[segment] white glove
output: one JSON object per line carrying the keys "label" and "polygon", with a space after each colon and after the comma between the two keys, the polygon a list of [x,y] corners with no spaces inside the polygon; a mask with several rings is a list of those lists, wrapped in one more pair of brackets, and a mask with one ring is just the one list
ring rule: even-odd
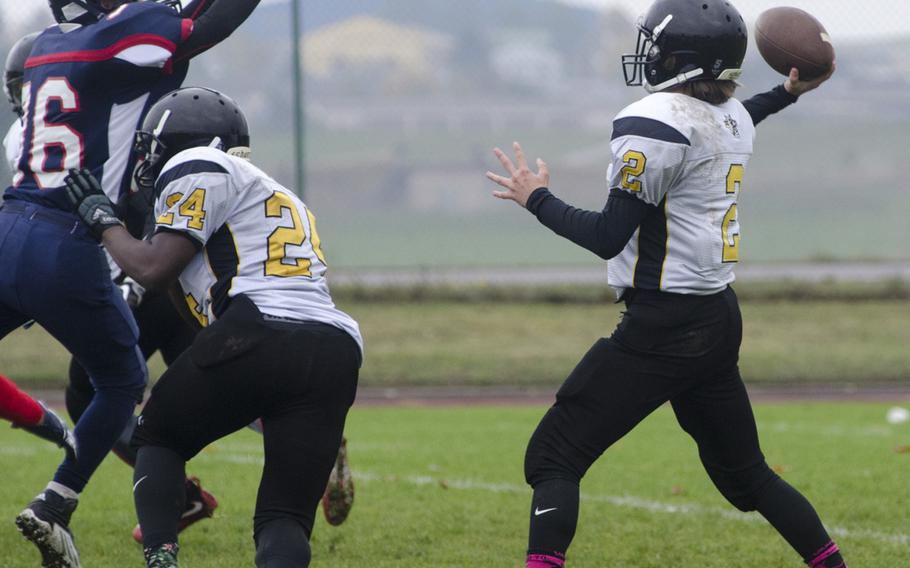
{"label": "white glove", "polygon": [[146,290],[146,289],[129,276],[126,276],[123,281],[119,286],[121,290],[123,298],[131,308],[137,308],[141,303]]}

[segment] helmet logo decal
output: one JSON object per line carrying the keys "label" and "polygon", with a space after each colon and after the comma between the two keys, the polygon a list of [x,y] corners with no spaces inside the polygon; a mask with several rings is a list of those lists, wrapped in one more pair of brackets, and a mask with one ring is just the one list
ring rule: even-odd
{"label": "helmet logo decal", "polygon": [[226,153],[231,156],[233,156],[249,161],[251,158],[251,151],[250,147],[246,146],[238,146],[226,150]]}

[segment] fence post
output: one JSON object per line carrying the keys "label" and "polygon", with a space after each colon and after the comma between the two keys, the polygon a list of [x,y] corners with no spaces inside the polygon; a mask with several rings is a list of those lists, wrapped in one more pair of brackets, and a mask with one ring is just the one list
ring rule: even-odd
{"label": "fence post", "polygon": [[295,191],[300,198],[304,200],[305,190],[305,107],[303,78],[301,60],[301,52],[302,48],[300,22],[302,15],[301,0],[291,0],[292,48],[292,66],[294,122],[294,151]]}

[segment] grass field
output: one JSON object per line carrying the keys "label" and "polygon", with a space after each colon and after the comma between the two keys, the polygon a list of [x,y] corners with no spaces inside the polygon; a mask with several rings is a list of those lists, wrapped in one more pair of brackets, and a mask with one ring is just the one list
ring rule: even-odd
{"label": "grass field", "polygon": [[[351,518],[341,528],[331,528],[320,517],[313,538],[314,568],[371,567],[522,566],[530,492],[524,484],[521,467],[524,446],[544,409],[526,407],[354,408],[346,428],[358,492]],[[583,482],[582,510],[578,533],[570,553],[570,567],[797,567],[802,563],[756,514],[739,514],[717,494],[699,465],[693,442],[676,427],[671,411],[663,407],[602,457]],[[883,420],[887,406],[866,404],[806,405],[757,405],[756,413],[768,462],[810,498],[847,555],[851,567],[876,568],[903,566],[910,554],[910,486],[906,483],[910,455],[896,450],[910,442],[910,424],[891,426]],[[190,464],[189,472],[199,475],[222,502],[215,518],[189,530],[182,540],[182,566],[193,568],[252,566],[251,515],[261,461],[259,436],[245,430],[212,445]],[[141,552],[128,536],[135,520],[130,493],[131,473],[120,461],[109,457],[89,487],[72,524],[86,567],[141,566]],[[0,566],[17,568],[36,565],[37,553],[17,534],[11,519],[44,484],[60,456],[58,450],[26,434],[5,428],[0,430],[4,485],[0,498]]]}
{"label": "grass field", "polygon": [[[611,334],[620,316],[621,306],[606,301],[574,304],[533,301],[457,301],[453,299],[431,299],[419,302],[354,300],[341,298],[338,303],[361,323],[367,352],[360,380],[363,386],[419,385],[509,385],[554,387],[559,384],[598,337]],[[743,301],[745,335],[742,352],[742,371],[748,382],[781,383],[790,381],[859,383],[910,379],[910,302],[898,300],[865,301],[846,299],[801,301]],[[0,371],[26,386],[33,388],[61,388],[68,364],[66,353],[38,327],[14,332],[0,344]],[[164,367],[157,358],[151,364],[152,377],[158,376]]]}

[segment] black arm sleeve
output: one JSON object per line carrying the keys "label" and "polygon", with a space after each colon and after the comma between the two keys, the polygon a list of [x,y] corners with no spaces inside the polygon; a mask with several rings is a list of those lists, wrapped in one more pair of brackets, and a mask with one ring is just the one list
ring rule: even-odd
{"label": "black arm sleeve", "polygon": [[182,61],[200,54],[230,36],[249,16],[259,4],[259,0],[199,0],[188,5],[184,12],[195,11],[189,15],[194,19],[193,30],[186,42],[180,45],[174,57],[175,61]]}
{"label": "black arm sleeve", "polygon": [[789,106],[797,101],[799,98],[787,92],[782,83],[770,91],[756,95],[742,103],[752,118],[753,122],[756,126],[770,115],[778,112]]}
{"label": "black arm sleeve", "polygon": [[561,236],[607,260],[619,254],[623,249],[644,218],[657,208],[628,193],[618,189],[612,189],[606,205],[602,212],[581,210],[567,204],[555,196],[546,188],[539,188],[532,193],[527,204],[528,210],[534,214],[542,224]]}

